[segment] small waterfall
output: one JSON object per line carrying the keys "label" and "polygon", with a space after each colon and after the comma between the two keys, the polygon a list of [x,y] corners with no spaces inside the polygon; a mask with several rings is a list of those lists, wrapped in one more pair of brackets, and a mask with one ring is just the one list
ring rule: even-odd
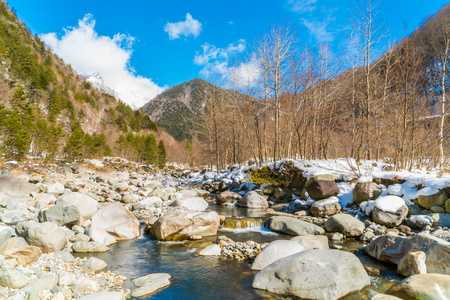
{"label": "small waterfall", "polygon": [[223,228],[234,229],[261,229],[263,226],[263,219],[259,218],[226,218],[222,225]]}

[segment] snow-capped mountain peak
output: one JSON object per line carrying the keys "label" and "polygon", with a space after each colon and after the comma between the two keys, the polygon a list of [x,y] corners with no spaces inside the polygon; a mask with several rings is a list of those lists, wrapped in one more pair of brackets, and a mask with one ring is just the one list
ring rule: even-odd
{"label": "snow-capped mountain peak", "polygon": [[81,74],[90,84],[96,88],[101,91],[111,95],[117,98],[119,98],[117,92],[106,83],[98,72],[94,73],[90,75],[86,74]]}

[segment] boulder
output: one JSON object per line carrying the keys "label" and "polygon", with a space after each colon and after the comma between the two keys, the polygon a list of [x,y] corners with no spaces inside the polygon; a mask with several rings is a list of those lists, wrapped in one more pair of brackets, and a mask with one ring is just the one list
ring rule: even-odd
{"label": "boulder", "polygon": [[327,199],[320,200],[316,201],[311,205],[310,210],[312,215],[318,217],[326,217],[331,216],[339,212],[341,209],[338,198],[333,196]]}
{"label": "boulder", "polygon": [[328,238],[327,236],[312,235],[310,236],[298,236],[291,238],[291,241],[293,241],[300,244],[301,245],[306,249],[304,250],[321,249],[329,249]]}
{"label": "boulder", "polygon": [[232,205],[237,201],[243,197],[238,193],[233,192],[229,191],[223,191],[225,192],[221,192],[216,198],[216,204],[219,205]]}
{"label": "boulder", "polygon": [[325,229],[329,232],[338,232],[343,234],[348,237],[357,237],[363,234],[365,227],[363,223],[356,218],[350,215],[346,214],[336,214],[328,219],[325,224]]}
{"label": "boulder", "polygon": [[39,292],[43,290],[50,290],[58,284],[58,276],[56,275],[50,274],[52,275],[42,275],[37,279],[33,281],[24,287],[20,289],[20,291],[25,292]]}
{"label": "boulder", "polygon": [[438,193],[431,195],[419,195],[418,198],[418,202],[421,206],[426,208],[429,209],[434,206],[443,206],[448,198],[446,193],[442,191],[439,191]]}
{"label": "boulder", "polygon": [[403,299],[420,300],[424,299],[443,300],[450,299],[450,275],[436,274],[418,274],[409,277],[400,282],[395,284],[386,291],[386,294],[393,295]]}
{"label": "boulder", "polygon": [[30,282],[30,278],[26,275],[19,271],[15,270],[6,270],[1,273],[0,274],[0,286],[2,286],[14,289],[19,289],[25,286]]}
{"label": "boulder", "polygon": [[80,220],[80,213],[77,207],[73,205],[65,206],[61,206],[55,205],[46,210],[42,211],[43,221],[52,222],[60,226],[64,226],[71,227],[77,224]]}
{"label": "boulder", "polygon": [[28,195],[33,192],[38,193],[39,191],[38,187],[21,179],[19,179],[11,175],[7,174],[8,175],[1,175],[0,178],[0,192],[10,192],[19,194]]}
{"label": "boulder", "polygon": [[355,187],[353,191],[353,202],[356,203],[360,203],[369,200],[374,200],[378,197],[380,196],[382,191],[380,190],[375,182],[358,182]]}
{"label": "boulder", "polygon": [[23,237],[14,237],[7,240],[2,244],[0,246],[0,254],[2,254],[6,251],[13,249],[17,249],[23,246],[29,245]]}
{"label": "boulder", "polygon": [[96,281],[88,278],[82,277],[76,280],[76,281],[71,287],[72,292],[77,293],[89,293],[96,292],[100,290],[100,286]]}
{"label": "boulder", "polygon": [[36,200],[37,203],[42,203],[46,205],[53,203],[57,200],[55,196],[55,195],[47,193],[41,193],[37,195]]}
{"label": "boulder", "polygon": [[269,219],[269,229],[273,231],[280,232],[287,234],[296,236],[301,235],[299,236],[310,235],[320,235],[326,232],[320,227],[316,225],[294,218],[282,216],[274,216]]}
{"label": "boulder", "polygon": [[401,224],[406,217],[408,213],[408,207],[402,198],[395,196],[390,195],[390,196],[381,197],[376,200],[373,207],[372,212],[372,218],[376,223],[390,227],[395,227]]}
{"label": "boulder", "polygon": [[65,189],[64,185],[58,182],[51,185],[47,188],[46,193],[59,195],[64,193]]}
{"label": "boulder", "polygon": [[121,201],[126,204],[134,203],[138,201],[138,199],[133,193],[129,193],[127,192],[122,194]]}
{"label": "boulder", "polygon": [[410,252],[405,255],[399,262],[397,269],[397,273],[403,276],[407,277],[412,275],[421,274],[427,274],[426,263],[426,257],[425,253],[421,251],[415,252]]}
{"label": "boulder", "polygon": [[320,176],[315,176],[309,179],[305,185],[305,187],[310,197],[315,200],[320,200],[334,196],[336,196],[341,192],[336,184],[334,176],[330,175],[318,175]]}
{"label": "boulder", "polygon": [[84,264],[85,267],[92,271],[98,271],[106,268],[107,267],[107,263],[104,261],[100,259],[94,257],[90,257]]}
{"label": "boulder", "polygon": [[198,254],[202,256],[220,256],[221,254],[221,249],[220,245],[214,244],[212,245],[210,245],[201,250]]}
{"label": "boulder", "polygon": [[29,244],[41,248],[42,252],[46,253],[61,250],[65,247],[68,241],[64,230],[54,223],[50,222],[45,222],[43,223],[37,223],[28,227],[27,233],[25,238]]}
{"label": "boulder", "polygon": [[433,221],[432,217],[425,215],[415,215],[413,216],[412,216],[407,220],[409,225],[416,227],[420,229],[424,228],[426,226],[431,226],[433,225]]}
{"label": "boulder", "polygon": [[62,287],[66,286],[70,286],[74,284],[76,282],[77,278],[77,274],[76,274],[72,272],[65,271],[61,271],[59,272],[58,273],[58,285]]}
{"label": "boulder", "polygon": [[87,234],[88,239],[86,240],[83,236],[79,237],[76,237],[80,235],[75,235],[74,238],[77,241],[88,241],[91,239],[95,242],[97,242],[104,245],[110,245],[116,243],[116,239],[103,228],[95,224],[92,224],[87,227]]}
{"label": "boulder", "polygon": [[92,225],[94,225],[102,228],[105,230],[117,240],[126,240],[135,238],[140,236],[140,232],[139,228],[140,222],[128,209],[124,207],[119,203],[115,203],[111,204],[103,204],[100,208],[92,217]]}
{"label": "boulder", "polygon": [[432,214],[431,217],[433,220],[435,224],[443,227],[450,227],[450,213],[446,214]]}
{"label": "boulder", "polygon": [[157,220],[150,229],[150,233],[158,240],[183,240],[191,238],[193,236],[215,236],[220,225],[220,220],[219,215],[215,212],[207,212],[205,213],[199,212],[174,211],[164,215]]}
{"label": "boulder", "polygon": [[446,213],[450,214],[450,199],[447,199],[445,203],[445,209]]}
{"label": "boulder", "polygon": [[278,199],[285,199],[292,198],[292,191],[290,191],[290,189],[283,187],[278,187],[274,189],[273,197],[274,197]]}
{"label": "boulder", "polygon": [[256,275],[252,284],[253,288],[262,289],[267,291],[285,296],[294,296],[306,299],[337,299],[353,292],[359,291],[365,287],[370,285],[370,280],[363,266],[357,257],[351,253],[337,250],[308,250],[277,260],[265,268]]}
{"label": "boulder", "polygon": [[171,275],[167,273],[153,273],[140,277],[136,278],[130,281],[136,286],[139,287],[141,287],[157,279],[162,278],[170,279],[171,277]]}
{"label": "boulder", "polygon": [[63,195],[57,199],[56,204],[60,206],[69,206],[73,205],[77,207],[80,214],[80,223],[90,219],[97,211],[99,206],[97,201],[88,195],[76,192],[72,192]]}
{"label": "boulder", "polygon": [[422,251],[426,254],[426,259],[425,261],[428,273],[450,274],[450,243],[438,238],[425,233],[421,233],[412,237],[405,237],[389,235],[380,236],[370,242],[365,251],[371,256],[379,260],[392,263],[398,265],[400,261],[407,253],[412,252]]}
{"label": "boulder", "polygon": [[29,245],[24,245],[24,246],[17,248],[10,249],[3,252],[3,256],[4,255],[6,259],[13,258],[17,259],[18,263],[22,265],[23,266],[25,266],[38,260],[42,253],[41,248],[35,246]]}
{"label": "boulder", "polygon": [[185,208],[192,211],[205,211],[208,206],[208,203],[201,197],[193,197],[189,198],[186,198],[178,200],[173,201],[170,206],[181,207]]}
{"label": "boulder", "polygon": [[72,246],[72,248],[74,252],[83,253],[89,253],[104,252],[109,251],[109,248],[106,246],[96,242],[84,242],[78,241],[80,242],[75,242]]}
{"label": "boulder", "polygon": [[284,240],[277,240],[272,242],[262,249],[262,251],[256,256],[254,261],[251,267],[252,270],[261,270],[263,269],[272,263],[277,260],[294,254],[305,250],[305,248],[298,243],[294,241]]}
{"label": "boulder", "polygon": [[263,196],[254,191],[251,191],[246,194],[240,199],[238,200],[237,205],[237,206],[249,208],[264,208],[268,207],[267,199]]}
{"label": "boulder", "polygon": [[170,283],[169,279],[165,277],[161,277],[159,278],[154,280],[136,289],[131,291],[131,296],[134,297],[144,297],[142,296],[148,295],[158,290],[168,286]]}

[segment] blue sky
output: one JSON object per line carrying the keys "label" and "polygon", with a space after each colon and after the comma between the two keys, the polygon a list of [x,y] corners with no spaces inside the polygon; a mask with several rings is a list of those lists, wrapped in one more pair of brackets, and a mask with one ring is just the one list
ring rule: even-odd
{"label": "blue sky", "polygon": [[[20,19],[36,34],[41,35],[48,44],[55,48],[55,52],[78,71],[88,73],[99,72],[110,85],[124,83],[136,93],[136,97],[150,98],[165,88],[199,77],[208,79],[206,75],[223,70],[229,64],[228,57],[234,54],[244,55],[249,52],[256,37],[268,32],[273,25],[288,23],[295,28],[301,44],[312,46],[327,42],[336,53],[350,25],[349,21],[353,0],[168,0],[90,1],[82,0],[8,0],[9,6],[15,8]],[[384,3],[383,15],[393,41],[404,36],[403,21],[407,23],[410,32],[417,27],[424,17],[434,13],[447,2],[439,0],[389,0]],[[68,31],[79,35],[68,38]],[[98,51],[94,47],[104,49]]]}

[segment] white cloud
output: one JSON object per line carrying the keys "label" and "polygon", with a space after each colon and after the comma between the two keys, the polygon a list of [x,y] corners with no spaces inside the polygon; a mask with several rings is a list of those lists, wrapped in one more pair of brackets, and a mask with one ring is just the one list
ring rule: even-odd
{"label": "white cloud", "polygon": [[287,0],[287,5],[291,11],[298,13],[308,13],[313,11],[317,8],[316,7],[317,0]]}
{"label": "white cloud", "polygon": [[201,75],[207,78],[211,78],[217,75],[221,81],[236,81],[239,88],[255,82],[259,74],[259,65],[257,61],[254,57],[247,63],[243,62],[236,66],[232,66],[230,63],[230,58],[243,53],[246,48],[246,41],[242,39],[236,44],[232,43],[225,48],[217,48],[216,46],[205,43],[202,47],[202,53],[197,52],[194,58],[195,65],[204,66],[200,72]]}
{"label": "white cloud", "polygon": [[96,72],[100,73],[107,85],[114,89],[121,100],[134,107],[139,107],[146,103],[164,90],[164,88],[157,85],[151,79],[135,74],[134,70],[130,67],[130,60],[132,53],[132,45],[135,38],[128,35],[120,34],[113,35],[115,37],[102,36],[97,33],[94,28],[96,23],[91,14],[87,14],[82,20],[79,20],[77,27],[71,27],[64,29],[64,33],[59,39],[56,33],[49,33],[41,35],[42,40],[52,49],[55,54],[62,58],[65,62],[70,64],[79,73],[92,74]]}
{"label": "white cloud", "polygon": [[169,34],[169,39],[176,39],[180,38],[181,35],[188,36],[192,34],[195,38],[199,35],[202,29],[202,24],[197,20],[193,19],[190,13],[187,13],[185,21],[181,21],[176,23],[172,23],[168,22],[165,26],[163,30]]}
{"label": "white cloud", "polygon": [[336,20],[335,19],[330,17],[323,21],[309,21],[305,19],[301,19],[302,22],[304,26],[308,28],[309,32],[315,37],[318,42],[324,42],[322,43],[331,42],[335,39],[334,34],[328,27],[332,21]]}

